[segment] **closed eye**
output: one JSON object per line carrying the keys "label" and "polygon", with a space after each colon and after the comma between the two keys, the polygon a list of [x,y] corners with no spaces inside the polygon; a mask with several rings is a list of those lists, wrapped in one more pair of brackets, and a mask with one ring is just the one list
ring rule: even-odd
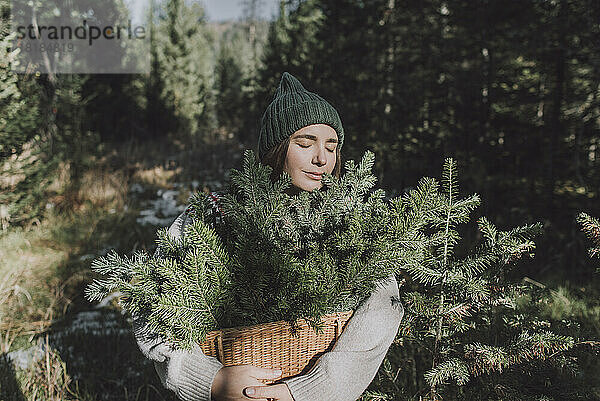
{"label": "closed eye", "polygon": [[[311,146],[313,144],[297,143],[298,146],[302,148],[307,148]],[[326,147],[327,150],[331,153],[335,152],[336,148],[337,147],[330,148]]]}

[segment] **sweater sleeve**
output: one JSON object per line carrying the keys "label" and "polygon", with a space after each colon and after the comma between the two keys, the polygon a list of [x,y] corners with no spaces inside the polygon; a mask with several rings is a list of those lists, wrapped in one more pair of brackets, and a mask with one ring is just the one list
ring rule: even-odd
{"label": "sweater sleeve", "polygon": [[[163,386],[175,392],[180,399],[186,401],[209,401],[211,397],[211,389],[214,378],[223,365],[215,358],[204,355],[198,345],[192,351],[180,350],[173,350],[164,340],[157,336],[148,329],[147,323],[143,317],[134,316],[133,324],[134,334],[139,347],[143,354],[154,362],[155,368]],[[182,234],[189,215],[185,212],[181,213],[169,229],[169,235],[174,238],[179,238]]]}
{"label": "sweater sleeve", "polygon": [[379,283],[378,287],[357,309],[351,318],[331,351],[322,355],[310,371],[304,375],[284,380],[288,387],[295,401],[353,401],[358,399],[374,378],[391,344],[396,336],[404,311],[399,299],[399,292],[396,279],[393,275]]}

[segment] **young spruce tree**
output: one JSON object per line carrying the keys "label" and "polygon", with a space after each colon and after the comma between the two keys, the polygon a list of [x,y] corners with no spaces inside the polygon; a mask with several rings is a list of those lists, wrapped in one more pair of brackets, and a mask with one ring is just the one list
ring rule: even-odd
{"label": "young spruce tree", "polygon": [[[466,251],[460,247],[459,225],[468,222],[470,214],[481,203],[477,195],[461,198],[458,191],[456,164],[452,159],[446,159],[440,188],[436,180],[422,179],[416,188],[400,198],[392,200],[392,205],[397,211],[398,232],[411,232],[410,243],[398,244],[406,256],[402,270],[407,283],[401,296],[406,310],[399,335],[370,390],[363,396],[362,400],[383,399],[395,400],[420,399],[437,400],[448,399],[533,399],[518,381],[498,379],[501,372],[516,371],[531,361],[560,360],[562,352],[571,348],[575,342],[571,336],[556,334],[556,329],[541,319],[539,313],[525,314],[520,306],[526,299],[532,304],[538,303],[528,286],[511,283],[506,276],[519,259],[532,254],[535,245],[532,239],[542,230],[539,224],[527,225],[507,231],[499,231],[485,216],[477,220],[481,241],[473,250]],[[487,381],[477,381],[484,375],[489,376]]]}

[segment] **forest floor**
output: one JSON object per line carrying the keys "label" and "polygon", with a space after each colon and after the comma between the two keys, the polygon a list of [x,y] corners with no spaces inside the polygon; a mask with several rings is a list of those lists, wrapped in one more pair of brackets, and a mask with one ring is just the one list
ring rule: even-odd
{"label": "forest floor", "polygon": [[55,183],[56,194],[48,199],[46,217],[27,228],[9,228],[0,234],[0,400],[144,400],[153,399],[176,400],[174,394],[162,387],[152,365],[139,351],[130,330],[130,320],[120,312],[116,299],[110,297],[97,305],[90,304],[83,296],[84,288],[92,280],[91,261],[113,249],[122,254],[130,254],[138,249],[152,252],[157,228],[169,226],[184,208],[190,195],[197,190],[218,190],[224,185],[226,172],[238,162],[242,155],[239,146],[223,144],[203,147],[193,153],[184,146],[156,143],[106,147],[104,154],[81,179],[77,189],[64,182]]}

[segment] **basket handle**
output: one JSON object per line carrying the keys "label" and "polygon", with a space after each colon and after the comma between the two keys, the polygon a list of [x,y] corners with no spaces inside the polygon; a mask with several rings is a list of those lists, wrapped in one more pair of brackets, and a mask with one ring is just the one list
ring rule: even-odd
{"label": "basket handle", "polygon": [[217,345],[217,356],[219,361],[223,364],[224,364],[224,353],[222,335],[222,331],[219,331],[216,337]]}

